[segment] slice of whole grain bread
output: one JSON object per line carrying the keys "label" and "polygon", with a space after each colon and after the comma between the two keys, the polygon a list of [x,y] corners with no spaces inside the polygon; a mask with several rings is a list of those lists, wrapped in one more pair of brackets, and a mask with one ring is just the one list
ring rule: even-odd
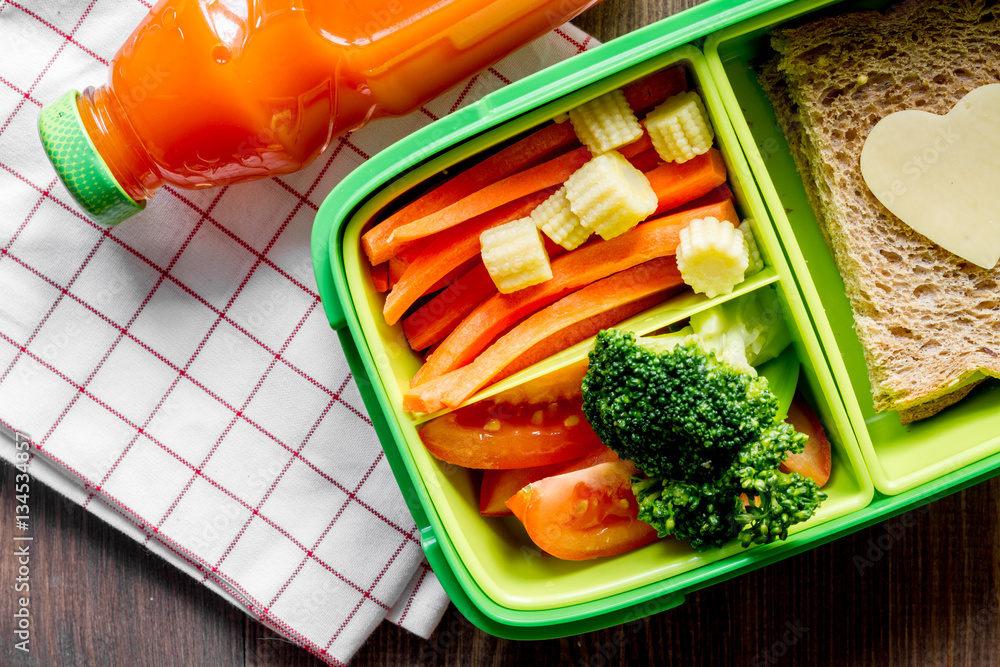
{"label": "slice of whole grain bread", "polygon": [[880,118],[898,110],[915,109],[945,114],[966,94],[981,85],[1000,82],[1000,0],[910,0],[885,13],[866,11],[838,15],[791,28],[774,30],[771,40],[777,55],[765,65],[759,79],[772,101],[822,229],[844,281],[867,362],[876,410],[897,410],[903,423],[928,417],[965,396],[976,381],[986,375],[1000,377],[1000,264],[989,271],[959,258],[908,227],[883,207],[866,186],[860,171],[860,152],[868,134]]}

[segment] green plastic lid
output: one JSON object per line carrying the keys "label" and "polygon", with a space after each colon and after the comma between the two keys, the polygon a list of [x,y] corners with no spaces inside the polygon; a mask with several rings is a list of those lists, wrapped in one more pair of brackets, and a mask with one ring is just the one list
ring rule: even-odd
{"label": "green plastic lid", "polygon": [[91,140],[83,124],[76,101],[81,93],[71,90],[54,102],[43,107],[39,117],[39,131],[44,148],[57,173],[73,197],[90,216],[100,223],[111,226],[144,209],[145,201],[136,202],[122,189]]}

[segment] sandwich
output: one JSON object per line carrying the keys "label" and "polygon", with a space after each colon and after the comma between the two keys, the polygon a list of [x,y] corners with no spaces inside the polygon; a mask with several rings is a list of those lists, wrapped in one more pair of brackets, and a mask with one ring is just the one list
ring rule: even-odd
{"label": "sandwich", "polygon": [[772,35],[773,56],[760,68],[759,80],[771,100],[822,231],[844,281],[867,364],[876,411],[895,410],[904,424],[931,416],[965,397],[974,386],[988,377],[1000,377],[1000,265],[985,269],[954,255],[903,223],[885,208],[867,187],[859,163],[866,137],[880,119],[898,110],[917,109],[944,115],[969,92],[981,86],[1000,82],[1000,0],[909,0],[883,12],[861,11],[822,18],[805,24],[777,29]]}

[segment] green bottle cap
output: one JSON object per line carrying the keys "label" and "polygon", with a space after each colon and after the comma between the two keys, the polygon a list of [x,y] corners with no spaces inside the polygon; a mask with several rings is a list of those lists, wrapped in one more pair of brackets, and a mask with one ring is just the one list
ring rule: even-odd
{"label": "green bottle cap", "polygon": [[136,202],[121,187],[96,149],[83,124],[76,101],[81,93],[71,90],[54,102],[43,106],[38,121],[39,131],[44,148],[57,173],[72,196],[87,213],[98,222],[110,226],[114,225],[145,208],[145,201]]}

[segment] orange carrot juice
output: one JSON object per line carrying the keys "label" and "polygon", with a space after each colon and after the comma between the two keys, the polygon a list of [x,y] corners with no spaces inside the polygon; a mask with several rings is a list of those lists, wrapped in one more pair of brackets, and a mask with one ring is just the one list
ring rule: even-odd
{"label": "orange carrot juice", "polygon": [[370,119],[407,113],[518,47],[577,14],[597,0],[163,0],[158,3],[113,58],[109,84],[68,94],[42,111],[40,129],[47,152],[74,197],[95,217],[111,225],[135,212],[165,182],[185,189],[210,187],[295,171],[313,161],[337,135],[364,125]]}

